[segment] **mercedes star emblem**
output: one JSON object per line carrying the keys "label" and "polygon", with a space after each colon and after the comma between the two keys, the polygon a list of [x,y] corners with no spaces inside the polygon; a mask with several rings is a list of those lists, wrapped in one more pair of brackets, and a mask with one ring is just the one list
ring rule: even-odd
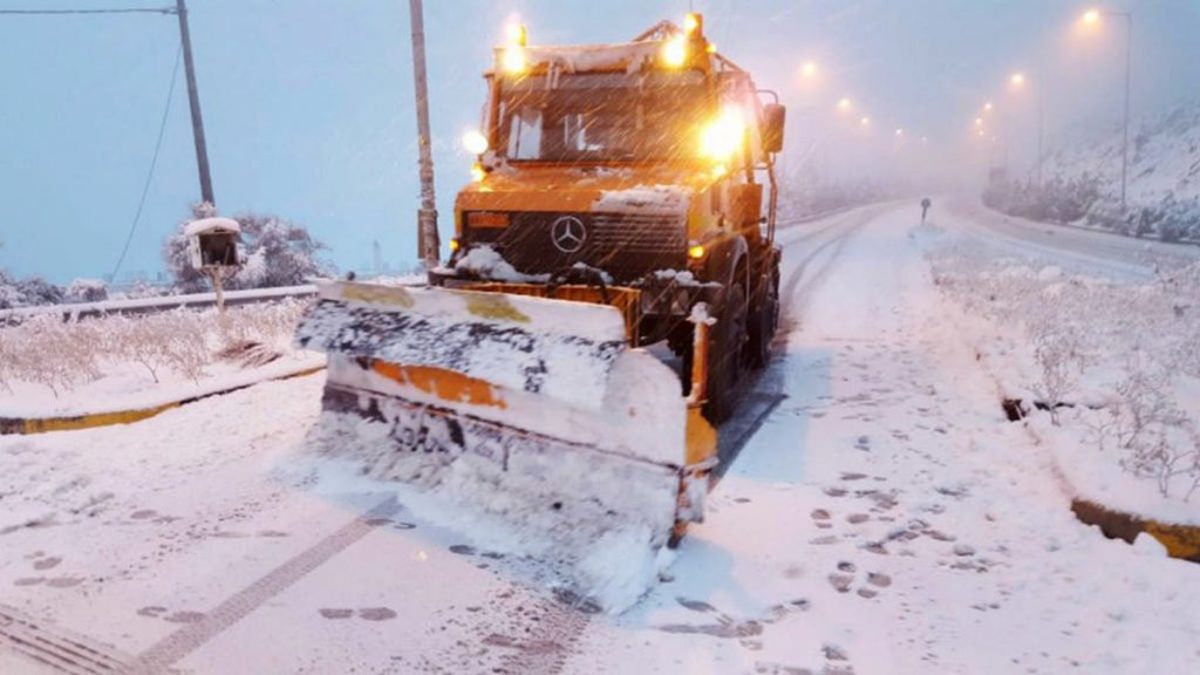
{"label": "mercedes star emblem", "polygon": [[579,218],[572,216],[563,216],[554,221],[551,230],[551,239],[556,248],[565,253],[575,253],[581,249],[587,237],[587,232],[583,223]]}

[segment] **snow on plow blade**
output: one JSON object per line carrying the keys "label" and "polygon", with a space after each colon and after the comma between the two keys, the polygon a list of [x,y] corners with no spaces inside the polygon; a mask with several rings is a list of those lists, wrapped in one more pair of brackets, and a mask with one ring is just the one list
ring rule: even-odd
{"label": "snow on plow blade", "polygon": [[652,549],[662,545],[688,521],[699,519],[715,447],[715,433],[681,394],[679,379],[671,369],[643,350],[629,348],[623,313],[612,306],[507,293],[330,282],[319,285],[319,298],[297,328],[298,344],[328,353],[329,366],[323,403],[327,451],[364,461],[371,476],[442,487],[494,514],[567,538],[592,540],[614,530],[643,531]]}

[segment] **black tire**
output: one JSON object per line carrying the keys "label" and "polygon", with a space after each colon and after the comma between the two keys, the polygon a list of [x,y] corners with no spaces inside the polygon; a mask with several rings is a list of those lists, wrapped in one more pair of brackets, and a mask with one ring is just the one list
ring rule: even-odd
{"label": "black tire", "polygon": [[773,266],[769,276],[764,282],[758,308],[751,319],[748,329],[749,339],[746,346],[748,360],[751,366],[756,369],[764,368],[770,361],[772,344],[778,325],[780,307],[779,302],[779,275],[777,266]]}
{"label": "black tire", "polygon": [[704,416],[713,424],[720,424],[731,417],[735,409],[738,395],[737,386],[741,379],[744,362],[743,353],[746,342],[747,302],[745,290],[741,285],[735,285],[727,289],[718,320],[710,335],[707,399],[703,409]]}

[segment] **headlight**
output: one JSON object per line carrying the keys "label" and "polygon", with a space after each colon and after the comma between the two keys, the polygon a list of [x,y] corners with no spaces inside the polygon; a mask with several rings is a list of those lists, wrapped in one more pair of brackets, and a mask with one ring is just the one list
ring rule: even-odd
{"label": "headlight", "polygon": [[462,140],[464,148],[473,154],[478,155],[485,153],[489,148],[489,144],[487,139],[480,131],[472,129],[464,133]]}
{"label": "headlight", "polygon": [[524,47],[517,45],[510,45],[504,48],[502,56],[502,63],[504,70],[510,74],[521,74],[526,70],[528,65],[527,58]]}
{"label": "headlight", "polygon": [[666,41],[662,49],[662,58],[665,64],[670,67],[675,68],[681,67],[685,62],[687,58],[687,44],[686,37],[681,34]]}
{"label": "headlight", "polygon": [[701,135],[701,152],[704,157],[719,161],[725,161],[731,158],[737,150],[741,148],[745,136],[746,126],[740,110],[736,108],[726,108],[719,117],[704,128]]}

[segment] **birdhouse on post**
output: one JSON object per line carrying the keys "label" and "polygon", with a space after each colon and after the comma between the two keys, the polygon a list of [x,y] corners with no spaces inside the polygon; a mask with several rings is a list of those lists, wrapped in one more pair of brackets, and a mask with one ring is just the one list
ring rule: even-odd
{"label": "birdhouse on post", "polygon": [[223,279],[226,274],[231,274],[242,264],[238,249],[238,240],[240,233],[240,224],[234,219],[218,217],[211,217],[192,221],[185,226],[184,233],[188,240],[188,248],[191,265],[197,270],[209,276],[214,288],[218,310],[223,312]]}

